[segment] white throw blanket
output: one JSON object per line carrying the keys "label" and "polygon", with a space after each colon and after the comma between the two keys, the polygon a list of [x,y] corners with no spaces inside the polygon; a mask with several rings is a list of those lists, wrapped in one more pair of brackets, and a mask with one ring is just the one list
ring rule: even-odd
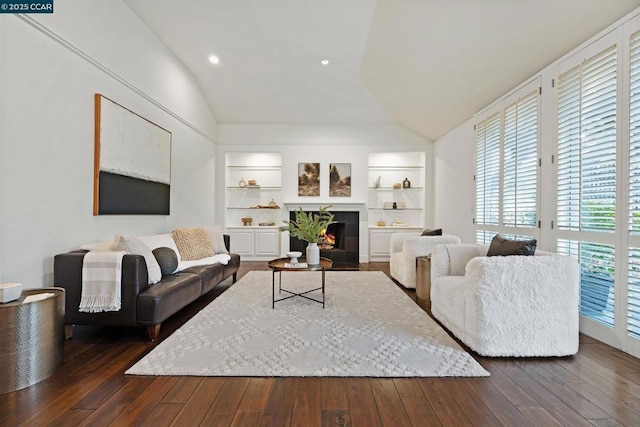
{"label": "white throw blanket", "polygon": [[122,261],[125,251],[90,251],[84,256],[82,272],[82,291],[79,311],[91,313],[109,311],[119,311],[121,307],[121,287]]}

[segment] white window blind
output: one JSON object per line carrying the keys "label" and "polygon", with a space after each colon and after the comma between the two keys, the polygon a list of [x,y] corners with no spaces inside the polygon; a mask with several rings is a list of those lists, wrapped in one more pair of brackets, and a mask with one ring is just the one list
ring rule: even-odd
{"label": "white window blind", "polygon": [[494,231],[480,230],[476,230],[476,243],[479,244],[486,244],[490,243],[493,238],[497,233]]}
{"label": "white window blind", "polygon": [[616,47],[612,46],[598,55],[584,62],[580,65],[562,74],[559,79],[558,96],[558,205],[557,220],[559,229],[589,231],[613,231],[615,227],[616,145]]}
{"label": "white window blind", "polygon": [[[629,160],[629,231],[631,235],[640,235],[640,31],[630,37],[630,80],[629,84],[630,108]],[[628,257],[628,281],[627,304],[627,333],[636,338],[640,338],[640,248],[630,247]]]}
{"label": "white window blind", "polygon": [[630,164],[629,181],[629,230],[632,235],[640,235],[640,33],[636,33],[631,37],[630,44],[630,141],[629,160]]}
{"label": "white window blind", "polygon": [[632,248],[629,249],[628,287],[627,300],[627,330],[628,334],[636,338],[640,338],[640,248]]}
{"label": "white window blind", "polygon": [[504,115],[503,181],[503,225],[517,227],[535,227],[537,219],[537,172],[538,156],[537,152],[538,140],[538,92],[535,91],[505,108]]}
{"label": "white window blind", "polygon": [[557,252],[570,255],[578,259],[580,266],[580,314],[609,327],[614,327],[614,287],[615,255],[613,245],[581,241],[558,239]]}
{"label": "white window blind", "polygon": [[476,224],[499,224],[500,172],[500,114],[495,114],[476,125],[476,216],[475,220]]}

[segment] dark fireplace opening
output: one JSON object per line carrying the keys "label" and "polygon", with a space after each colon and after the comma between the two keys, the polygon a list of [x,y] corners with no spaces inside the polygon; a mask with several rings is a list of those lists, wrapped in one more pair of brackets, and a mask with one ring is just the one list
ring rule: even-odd
{"label": "dark fireplace opening", "polygon": [[[359,269],[359,212],[349,211],[330,211],[334,216],[335,223],[329,226],[326,233],[336,239],[332,244],[330,249],[325,245],[320,245],[320,256],[333,260],[333,269]],[[290,250],[305,252],[308,243],[290,236]],[[290,220],[295,219],[295,212],[290,212]]]}
{"label": "dark fireplace opening", "polygon": [[331,249],[345,249],[345,223],[335,223],[328,226],[326,233],[325,239],[326,243],[324,245],[320,245],[322,249],[330,250]]}

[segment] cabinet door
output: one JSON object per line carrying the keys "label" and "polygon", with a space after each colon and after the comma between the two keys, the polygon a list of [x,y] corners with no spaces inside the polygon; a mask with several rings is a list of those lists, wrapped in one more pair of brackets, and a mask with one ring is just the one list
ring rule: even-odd
{"label": "cabinet door", "polygon": [[372,230],[370,234],[370,257],[389,257],[390,253],[390,237],[392,232],[385,230]]}
{"label": "cabinet door", "polygon": [[239,229],[231,229],[229,233],[231,241],[231,252],[241,255],[252,256],[254,251],[254,246],[253,231],[250,229],[245,230]]}
{"label": "cabinet door", "polygon": [[255,230],[255,256],[277,256],[279,253],[279,231],[273,229],[265,230]]}

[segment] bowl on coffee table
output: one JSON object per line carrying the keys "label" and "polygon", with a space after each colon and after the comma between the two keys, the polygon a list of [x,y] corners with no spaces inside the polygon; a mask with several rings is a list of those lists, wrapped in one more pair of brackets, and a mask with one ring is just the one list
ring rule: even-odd
{"label": "bowl on coffee table", "polygon": [[301,257],[302,253],[303,252],[297,251],[291,251],[286,253],[286,256],[290,258],[290,263],[293,264],[297,264],[298,262],[298,258]]}

